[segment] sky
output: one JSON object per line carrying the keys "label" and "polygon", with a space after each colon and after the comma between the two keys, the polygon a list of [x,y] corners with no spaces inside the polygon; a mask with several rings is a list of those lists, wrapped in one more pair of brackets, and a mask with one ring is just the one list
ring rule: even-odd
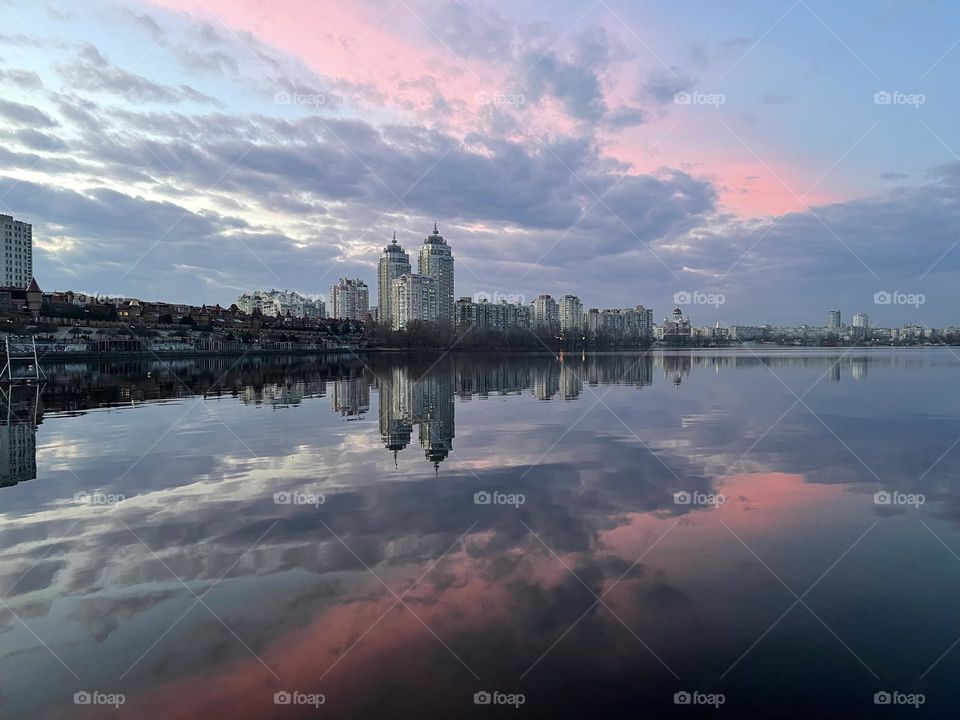
{"label": "sky", "polygon": [[955,82],[960,64],[960,5],[929,0],[834,3],[823,0],[459,2],[407,0],[177,0],[0,1],[6,22],[0,32],[0,212],[34,224],[34,271],[42,288],[227,306],[246,290],[280,288],[323,297],[340,276],[364,279],[375,299],[377,258],[394,233],[412,257],[436,221],[456,256],[456,294],[531,300],[539,294],[577,294],[586,307],[652,307],[658,321],[679,302],[695,324],[825,324],[827,309],[868,313],[872,325],[960,325],[955,288],[960,259],[960,130]]}

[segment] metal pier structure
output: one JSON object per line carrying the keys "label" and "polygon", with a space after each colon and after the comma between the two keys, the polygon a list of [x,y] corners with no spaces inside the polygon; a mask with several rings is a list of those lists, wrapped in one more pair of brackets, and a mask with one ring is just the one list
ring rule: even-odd
{"label": "metal pier structure", "polygon": [[19,336],[7,334],[0,345],[0,384],[35,383],[47,379],[40,366],[37,354],[35,338],[31,336]]}

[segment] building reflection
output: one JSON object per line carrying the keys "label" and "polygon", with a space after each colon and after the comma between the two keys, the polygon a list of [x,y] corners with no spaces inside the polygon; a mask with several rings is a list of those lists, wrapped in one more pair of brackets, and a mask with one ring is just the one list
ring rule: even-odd
{"label": "building reflection", "polygon": [[36,445],[37,426],[42,420],[40,387],[35,385],[9,385],[0,388],[0,487],[11,486],[36,477]]}
{"label": "building reflection", "polygon": [[199,396],[235,398],[243,404],[293,410],[310,401],[329,396],[331,410],[346,420],[360,420],[371,410],[371,385],[377,392],[380,440],[395,457],[413,443],[414,427],[425,458],[436,470],[452,453],[455,434],[455,399],[462,403],[481,397],[528,395],[542,402],[575,401],[596,386],[614,384],[633,386],[639,390],[652,385],[656,374],[678,388],[691,373],[706,371],[716,375],[729,370],[761,370],[774,373],[798,368],[814,370],[835,382],[848,370],[853,380],[866,381],[869,365],[907,369],[922,368],[930,361],[917,353],[841,355],[828,352],[770,350],[757,352],[704,352],[688,351],[593,354],[500,354],[398,355],[373,353],[363,356],[336,354],[295,357],[202,358],[54,364],[44,367],[48,379],[43,388],[5,386],[0,417],[0,486],[11,485],[36,476],[36,434],[43,408],[48,412],[80,414],[96,408],[136,407],[144,403]]}
{"label": "building reflection", "polygon": [[385,376],[378,376],[379,388],[379,426],[382,440],[386,448],[393,452],[396,463],[398,452],[406,448],[411,441],[414,425],[418,426],[420,444],[428,461],[438,470],[440,464],[451,453],[454,434],[454,395],[455,383],[452,363],[441,363],[425,376],[418,376],[413,368],[395,365]]}

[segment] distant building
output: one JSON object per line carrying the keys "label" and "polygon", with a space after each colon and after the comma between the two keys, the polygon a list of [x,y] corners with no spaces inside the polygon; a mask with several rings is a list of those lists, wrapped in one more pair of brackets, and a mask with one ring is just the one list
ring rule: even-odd
{"label": "distant building", "polygon": [[767,328],[758,326],[735,325],[731,325],[728,329],[729,340],[747,342],[765,339],[767,332]]}
{"label": "distant building", "polygon": [[841,312],[838,310],[828,310],[827,327],[830,330],[840,330],[842,326],[841,317]]}
{"label": "distant building", "polygon": [[236,304],[239,309],[248,315],[252,315],[256,309],[265,316],[272,317],[279,315],[283,317],[290,316],[296,318],[313,319],[326,317],[326,303],[320,299],[313,299],[302,296],[296,292],[272,289],[268,291],[259,290],[246,293],[238,297]]}
{"label": "distant building", "polygon": [[361,322],[364,321],[369,311],[369,298],[368,287],[363,281],[356,279],[341,278],[337,285],[333,286],[330,293],[331,309],[331,316],[337,319]]}
{"label": "distant building", "polygon": [[659,339],[668,344],[677,345],[685,345],[689,344],[692,338],[692,330],[689,318],[684,318],[682,311],[679,307],[674,309],[671,317],[665,318],[662,324],[658,330]]}
{"label": "distant building", "polygon": [[33,278],[32,251],[33,246],[32,225],[28,223],[15,220],[12,216],[0,214],[0,241],[2,245],[3,254],[0,258],[0,284],[4,287],[26,289]]}
{"label": "distant building", "polygon": [[554,332],[559,329],[559,308],[557,304],[549,294],[542,294],[535,299],[532,305],[532,329],[540,331],[545,331]]}
{"label": "distant building", "polygon": [[513,328],[530,328],[530,306],[526,306],[519,303],[508,303],[502,299],[494,304],[482,298],[477,302],[469,297],[462,297],[455,303],[455,323],[460,328],[475,327],[483,329],[503,331]]}
{"label": "distant building", "polygon": [[638,332],[640,338],[648,340],[652,337],[654,324],[653,321],[653,310],[645,307],[642,305],[637,305],[636,310],[639,316],[639,323]]}
{"label": "distant building", "polygon": [[409,256],[397,242],[396,233],[394,231],[392,242],[385,247],[380,257],[378,272],[378,320],[389,324],[393,319],[392,305],[392,282],[403,275],[411,275],[412,271]]}
{"label": "distant building", "polygon": [[454,261],[451,248],[439,233],[435,222],[433,233],[425,239],[419,255],[419,275],[432,277],[436,281],[437,303],[437,321],[452,326],[454,322]]}
{"label": "distant building", "polygon": [[392,281],[391,294],[392,320],[391,327],[395,330],[405,329],[410,321],[433,322],[438,322],[439,303],[438,298],[438,283],[433,277],[415,274],[406,274]]}
{"label": "distant building", "polygon": [[559,325],[562,332],[569,333],[582,333],[584,328],[584,318],[583,305],[580,299],[576,296],[567,294],[561,297],[558,308],[559,316]]}
{"label": "distant building", "polygon": [[854,314],[852,318],[851,337],[858,340],[862,340],[867,338],[869,334],[869,320],[867,314],[860,312]]}

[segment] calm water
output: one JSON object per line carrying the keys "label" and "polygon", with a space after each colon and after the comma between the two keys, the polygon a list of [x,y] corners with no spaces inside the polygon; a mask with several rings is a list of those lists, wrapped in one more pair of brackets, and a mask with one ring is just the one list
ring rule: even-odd
{"label": "calm water", "polygon": [[[960,695],[960,460],[960,359],[949,351],[855,351],[577,356],[320,358],[133,363],[52,367],[40,397],[31,388],[8,392],[0,411],[0,595],[0,714],[6,718],[128,718],[629,717],[791,717],[954,716]],[[876,707],[874,693],[923,693],[924,707]],[[76,692],[123,693],[121,708],[73,704]],[[677,692],[720,702],[721,708],[675,705]],[[523,706],[475,705],[477,692],[488,692]],[[274,704],[277,693],[290,692],[295,703],[325,700],[322,706]]]}

